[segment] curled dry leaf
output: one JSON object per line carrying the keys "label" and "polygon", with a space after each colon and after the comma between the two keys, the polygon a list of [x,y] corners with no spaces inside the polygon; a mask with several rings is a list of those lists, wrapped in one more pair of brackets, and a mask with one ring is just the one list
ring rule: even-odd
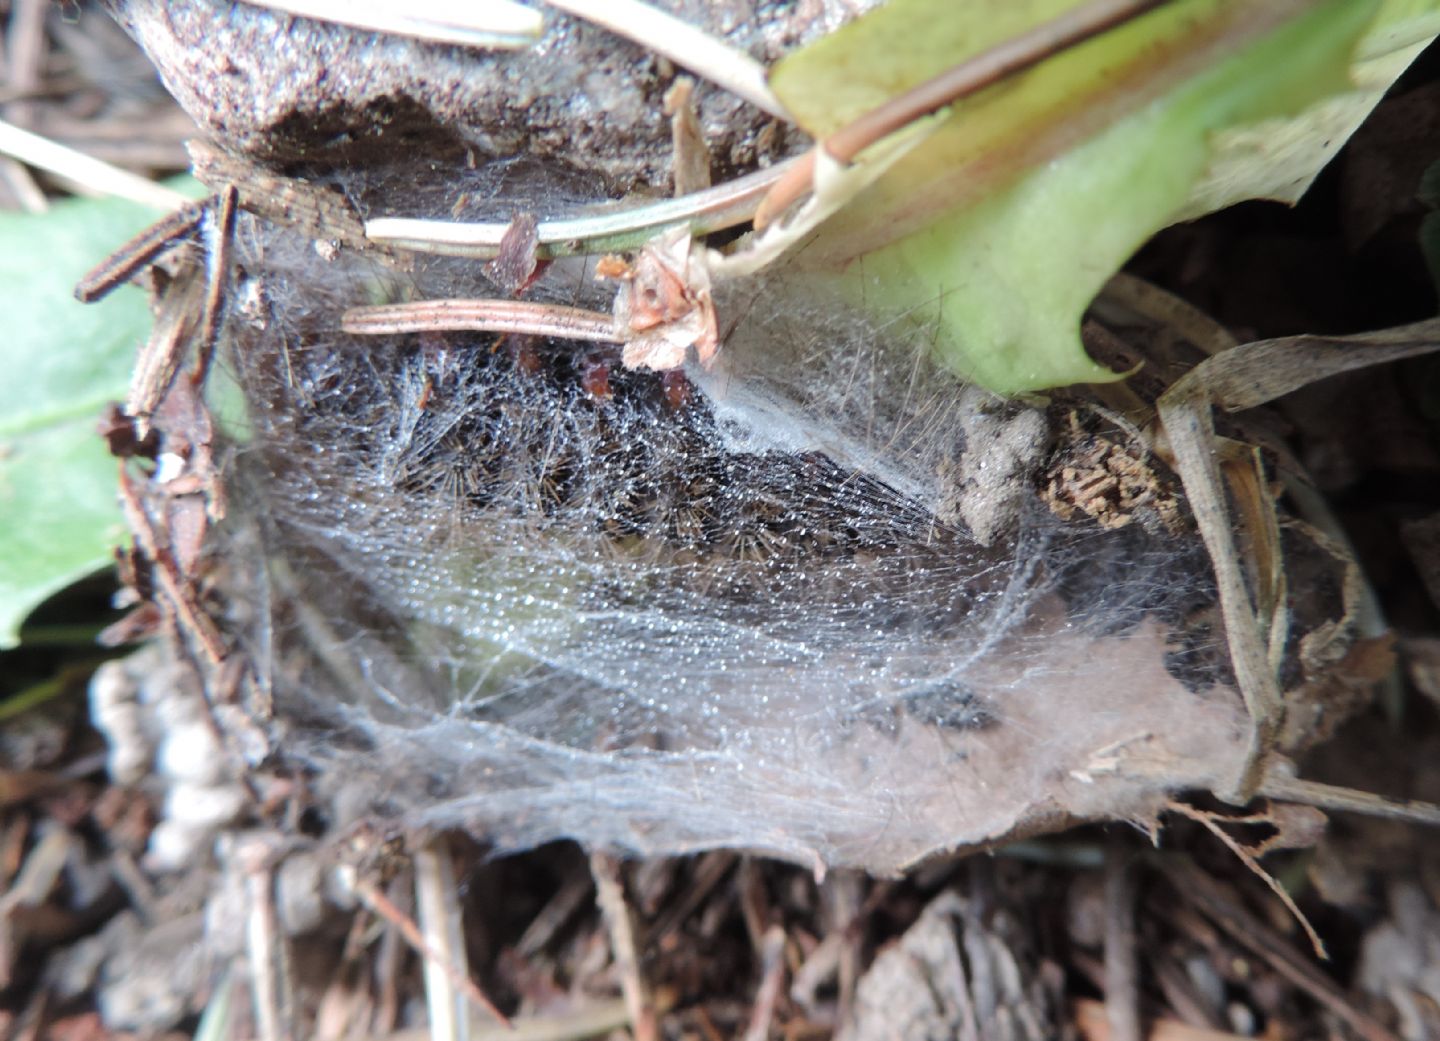
{"label": "curled dry leaf", "polygon": [[692,346],[700,363],[708,368],[720,346],[716,315],[706,258],[686,228],[676,228],[657,237],[641,249],[633,264],[617,273],[623,283],[615,301],[616,323],[625,339],[623,358],[626,367],[664,371],[682,367]]}

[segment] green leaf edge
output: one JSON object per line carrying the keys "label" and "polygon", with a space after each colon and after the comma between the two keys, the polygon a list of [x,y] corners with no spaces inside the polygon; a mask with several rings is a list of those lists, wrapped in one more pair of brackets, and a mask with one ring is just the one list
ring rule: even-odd
{"label": "green leaf edge", "polygon": [[[72,287],[87,268],[158,217],[160,211],[115,199],[58,200],[46,214],[0,214],[0,244],[9,243],[5,306],[12,328],[0,347],[10,389],[0,428],[0,581],[0,651],[18,645],[23,620],[45,599],[111,563],[124,526],[115,496],[116,465],[94,427],[106,402],[124,397],[130,364],[150,325],[149,309],[140,290],[125,287],[86,313],[72,295]],[[76,397],[33,412],[25,412],[26,399],[45,400],[37,385],[56,379],[57,373],[82,386]],[[198,198],[204,188],[191,178],[179,178],[170,185]],[[73,351],[74,370],[55,369],[56,351]]]}
{"label": "green leaf edge", "polygon": [[[1107,279],[1154,231],[1248,197],[1296,198],[1437,28],[1436,0],[1391,0],[1387,3],[1332,0],[1318,4],[1051,160],[933,219],[930,225],[879,249],[847,250],[846,239],[865,240],[865,225],[883,227],[896,200],[916,197],[915,171],[935,156],[905,160],[820,229],[813,243],[791,263],[878,320],[936,324],[935,354],[951,372],[1006,395],[1077,383],[1124,378],[1093,363],[1081,346],[1078,333],[1081,314]],[[1298,127],[1299,145],[1282,172],[1234,163],[1235,155],[1276,142]],[[1002,112],[1008,98],[998,87],[992,97],[978,96],[949,115],[958,128],[986,105]],[[886,16],[892,57],[896,11],[935,10],[933,0],[901,0],[873,13]],[[771,82],[790,105],[799,61],[786,60]],[[1318,121],[1324,150],[1305,139],[1305,120]],[[1191,15],[1219,8],[1208,0],[1192,0]],[[912,79],[922,78],[923,62],[911,61]]]}

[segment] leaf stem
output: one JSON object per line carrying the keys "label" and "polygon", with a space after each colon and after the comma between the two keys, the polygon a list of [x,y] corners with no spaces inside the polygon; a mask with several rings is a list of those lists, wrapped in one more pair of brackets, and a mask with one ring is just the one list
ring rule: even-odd
{"label": "leaf stem", "polygon": [[763,200],[753,219],[757,230],[763,228],[802,196],[813,180],[817,150],[822,149],[839,163],[849,163],[865,148],[922,117],[1033,66],[1054,55],[1154,9],[1169,0],[1092,0],[955,65],[866,113],[817,144],[797,160]]}

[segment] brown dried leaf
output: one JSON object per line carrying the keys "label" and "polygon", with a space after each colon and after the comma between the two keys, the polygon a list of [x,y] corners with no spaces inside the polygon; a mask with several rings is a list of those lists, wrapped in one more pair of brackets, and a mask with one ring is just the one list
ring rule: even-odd
{"label": "brown dried leaf", "polygon": [[484,265],[487,276],[505,293],[518,297],[531,283],[537,272],[538,221],[533,213],[523,212],[516,214],[502,236],[498,254]]}

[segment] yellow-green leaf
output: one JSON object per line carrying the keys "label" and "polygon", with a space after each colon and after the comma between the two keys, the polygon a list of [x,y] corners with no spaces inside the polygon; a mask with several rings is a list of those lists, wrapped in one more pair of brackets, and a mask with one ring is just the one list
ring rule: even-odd
{"label": "yellow-green leaf", "polygon": [[[1154,231],[1248,197],[1295,199],[1439,26],[1440,0],[1174,0],[1160,9],[952,106],[938,129],[822,226],[791,267],[833,283],[878,319],[938,323],[936,353],[951,370],[1005,394],[1115,377],[1085,356],[1078,337],[1079,316],[1105,281]],[[818,136],[962,60],[1076,5],[1076,0],[896,0],[785,60],[771,81],[783,101]]]}

